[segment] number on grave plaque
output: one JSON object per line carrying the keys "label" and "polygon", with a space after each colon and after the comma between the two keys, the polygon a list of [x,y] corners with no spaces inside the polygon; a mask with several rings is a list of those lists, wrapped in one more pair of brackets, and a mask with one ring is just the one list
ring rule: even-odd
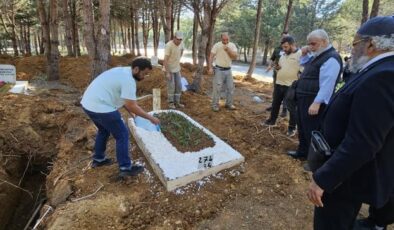
{"label": "number on grave plaque", "polygon": [[207,156],[199,157],[198,165],[198,169],[204,168],[208,168],[212,167],[213,157],[213,155],[211,155]]}

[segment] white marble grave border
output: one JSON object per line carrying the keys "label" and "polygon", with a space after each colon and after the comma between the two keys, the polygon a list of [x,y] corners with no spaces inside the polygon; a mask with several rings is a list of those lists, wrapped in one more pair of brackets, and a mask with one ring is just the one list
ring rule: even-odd
{"label": "white marble grave border", "polygon": [[[136,126],[132,117],[128,121],[128,125],[135,140],[160,180],[166,187],[167,191],[171,191],[177,188],[185,185],[189,183],[231,167],[241,164],[245,159],[241,154],[204,127],[182,112],[175,110],[160,110],[149,113],[151,114],[173,112],[177,113],[184,117],[197,127],[202,129],[208,135],[212,138],[215,143],[214,147],[209,147],[196,152],[189,152],[181,153],[167,140],[161,132],[152,132]],[[199,168],[199,157],[213,156],[212,166],[207,168]]]}

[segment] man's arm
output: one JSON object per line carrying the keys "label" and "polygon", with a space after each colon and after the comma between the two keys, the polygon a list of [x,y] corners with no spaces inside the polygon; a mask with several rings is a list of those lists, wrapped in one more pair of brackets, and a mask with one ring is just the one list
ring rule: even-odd
{"label": "man's arm", "polygon": [[136,101],[132,100],[125,99],[125,104],[124,106],[127,111],[133,116],[132,114],[134,114],[149,120],[150,121],[154,124],[156,124],[156,125],[160,123],[160,120],[147,113],[140,107],[139,106]]}
{"label": "man's arm", "polygon": [[225,51],[233,61],[234,60],[238,57],[237,51],[233,51],[232,49],[227,46],[225,46],[224,49]]}
{"label": "man's arm", "polygon": [[340,71],[340,64],[336,59],[332,58],[329,58],[321,67],[319,73],[319,90],[317,95],[308,110],[309,115],[317,115],[319,111],[320,105],[323,103],[328,104],[329,101],[333,93],[333,92],[338,75]]}

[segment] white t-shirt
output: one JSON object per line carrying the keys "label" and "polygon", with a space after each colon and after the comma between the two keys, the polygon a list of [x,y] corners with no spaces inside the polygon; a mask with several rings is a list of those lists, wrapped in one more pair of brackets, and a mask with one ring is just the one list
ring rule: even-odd
{"label": "white t-shirt", "polygon": [[131,67],[116,67],[106,71],[102,73],[92,81],[84,93],[81,102],[82,106],[87,110],[98,113],[106,113],[115,111],[124,106],[124,99],[136,100],[136,83],[132,75]]}
{"label": "white t-shirt", "polygon": [[237,48],[235,44],[231,42],[230,42],[226,45],[225,45],[221,42],[216,42],[218,43],[215,43],[211,50],[211,53],[215,54],[215,64],[221,67],[226,67],[224,68],[231,67],[232,60],[228,54],[224,49],[224,47],[227,46],[231,51],[236,52],[237,52]]}

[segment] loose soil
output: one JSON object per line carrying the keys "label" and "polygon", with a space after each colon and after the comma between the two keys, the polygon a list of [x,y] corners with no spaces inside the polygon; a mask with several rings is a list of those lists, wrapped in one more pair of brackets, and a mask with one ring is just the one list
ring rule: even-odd
{"label": "loose soil", "polygon": [[177,150],[183,153],[188,152],[196,152],[209,147],[213,147],[215,144],[212,138],[207,135],[202,129],[198,128],[185,118],[177,113],[171,112],[167,112],[165,113],[160,113],[154,116],[159,118],[161,122],[160,125],[162,133]]}
{"label": "loose soil", "polygon": [[[296,147],[298,139],[285,136],[287,119],[278,119],[279,126],[271,129],[264,128],[259,124],[270,115],[264,110],[269,104],[271,85],[253,81],[242,82],[241,77],[235,77],[235,104],[239,110],[233,111],[224,110],[223,104],[219,113],[210,111],[211,76],[204,77],[202,94],[187,93],[182,94],[182,103],[186,105],[182,111],[207,128],[242,154],[246,160],[242,165],[219,173],[171,192],[167,192],[155,175],[132,138],[131,154],[134,162],[146,166],[145,173],[135,178],[124,181],[115,181],[111,179],[119,173],[117,164],[92,170],[89,164],[93,149],[96,128],[83,112],[78,102],[90,79],[90,61],[86,56],[75,58],[60,58],[60,81],[47,83],[45,72],[46,58],[39,56],[16,58],[0,56],[0,64],[12,64],[16,66],[18,80],[30,80],[35,88],[29,95],[0,94],[0,229],[22,229],[39,203],[46,197],[39,215],[43,215],[50,205],[52,209],[39,226],[44,229],[228,229],[312,229],[312,219],[313,207],[306,198],[305,191],[310,181],[310,175],[302,170],[302,162],[287,157],[285,152]],[[138,96],[150,94],[153,87],[162,89],[162,108],[166,108],[166,82],[160,68],[154,68],[150,77],[138,84]],[[112,57],[111,66],[126,65],[132,58],[128,55],[121,57]],[[191,64],[183,64],[181,74],[191,81],[194,68]],[[115,158],[114,140],[111,136],[106,151],[109,157]],[[149,112],[152,107],[151,99],[137,102]],[[252,97],[257,95],[266,99],[262,104],[253,103]],[[43,185],[39,175],[43,175],[46,181]],[[123,111],[123,116],[126,120],[129,116]]]}

